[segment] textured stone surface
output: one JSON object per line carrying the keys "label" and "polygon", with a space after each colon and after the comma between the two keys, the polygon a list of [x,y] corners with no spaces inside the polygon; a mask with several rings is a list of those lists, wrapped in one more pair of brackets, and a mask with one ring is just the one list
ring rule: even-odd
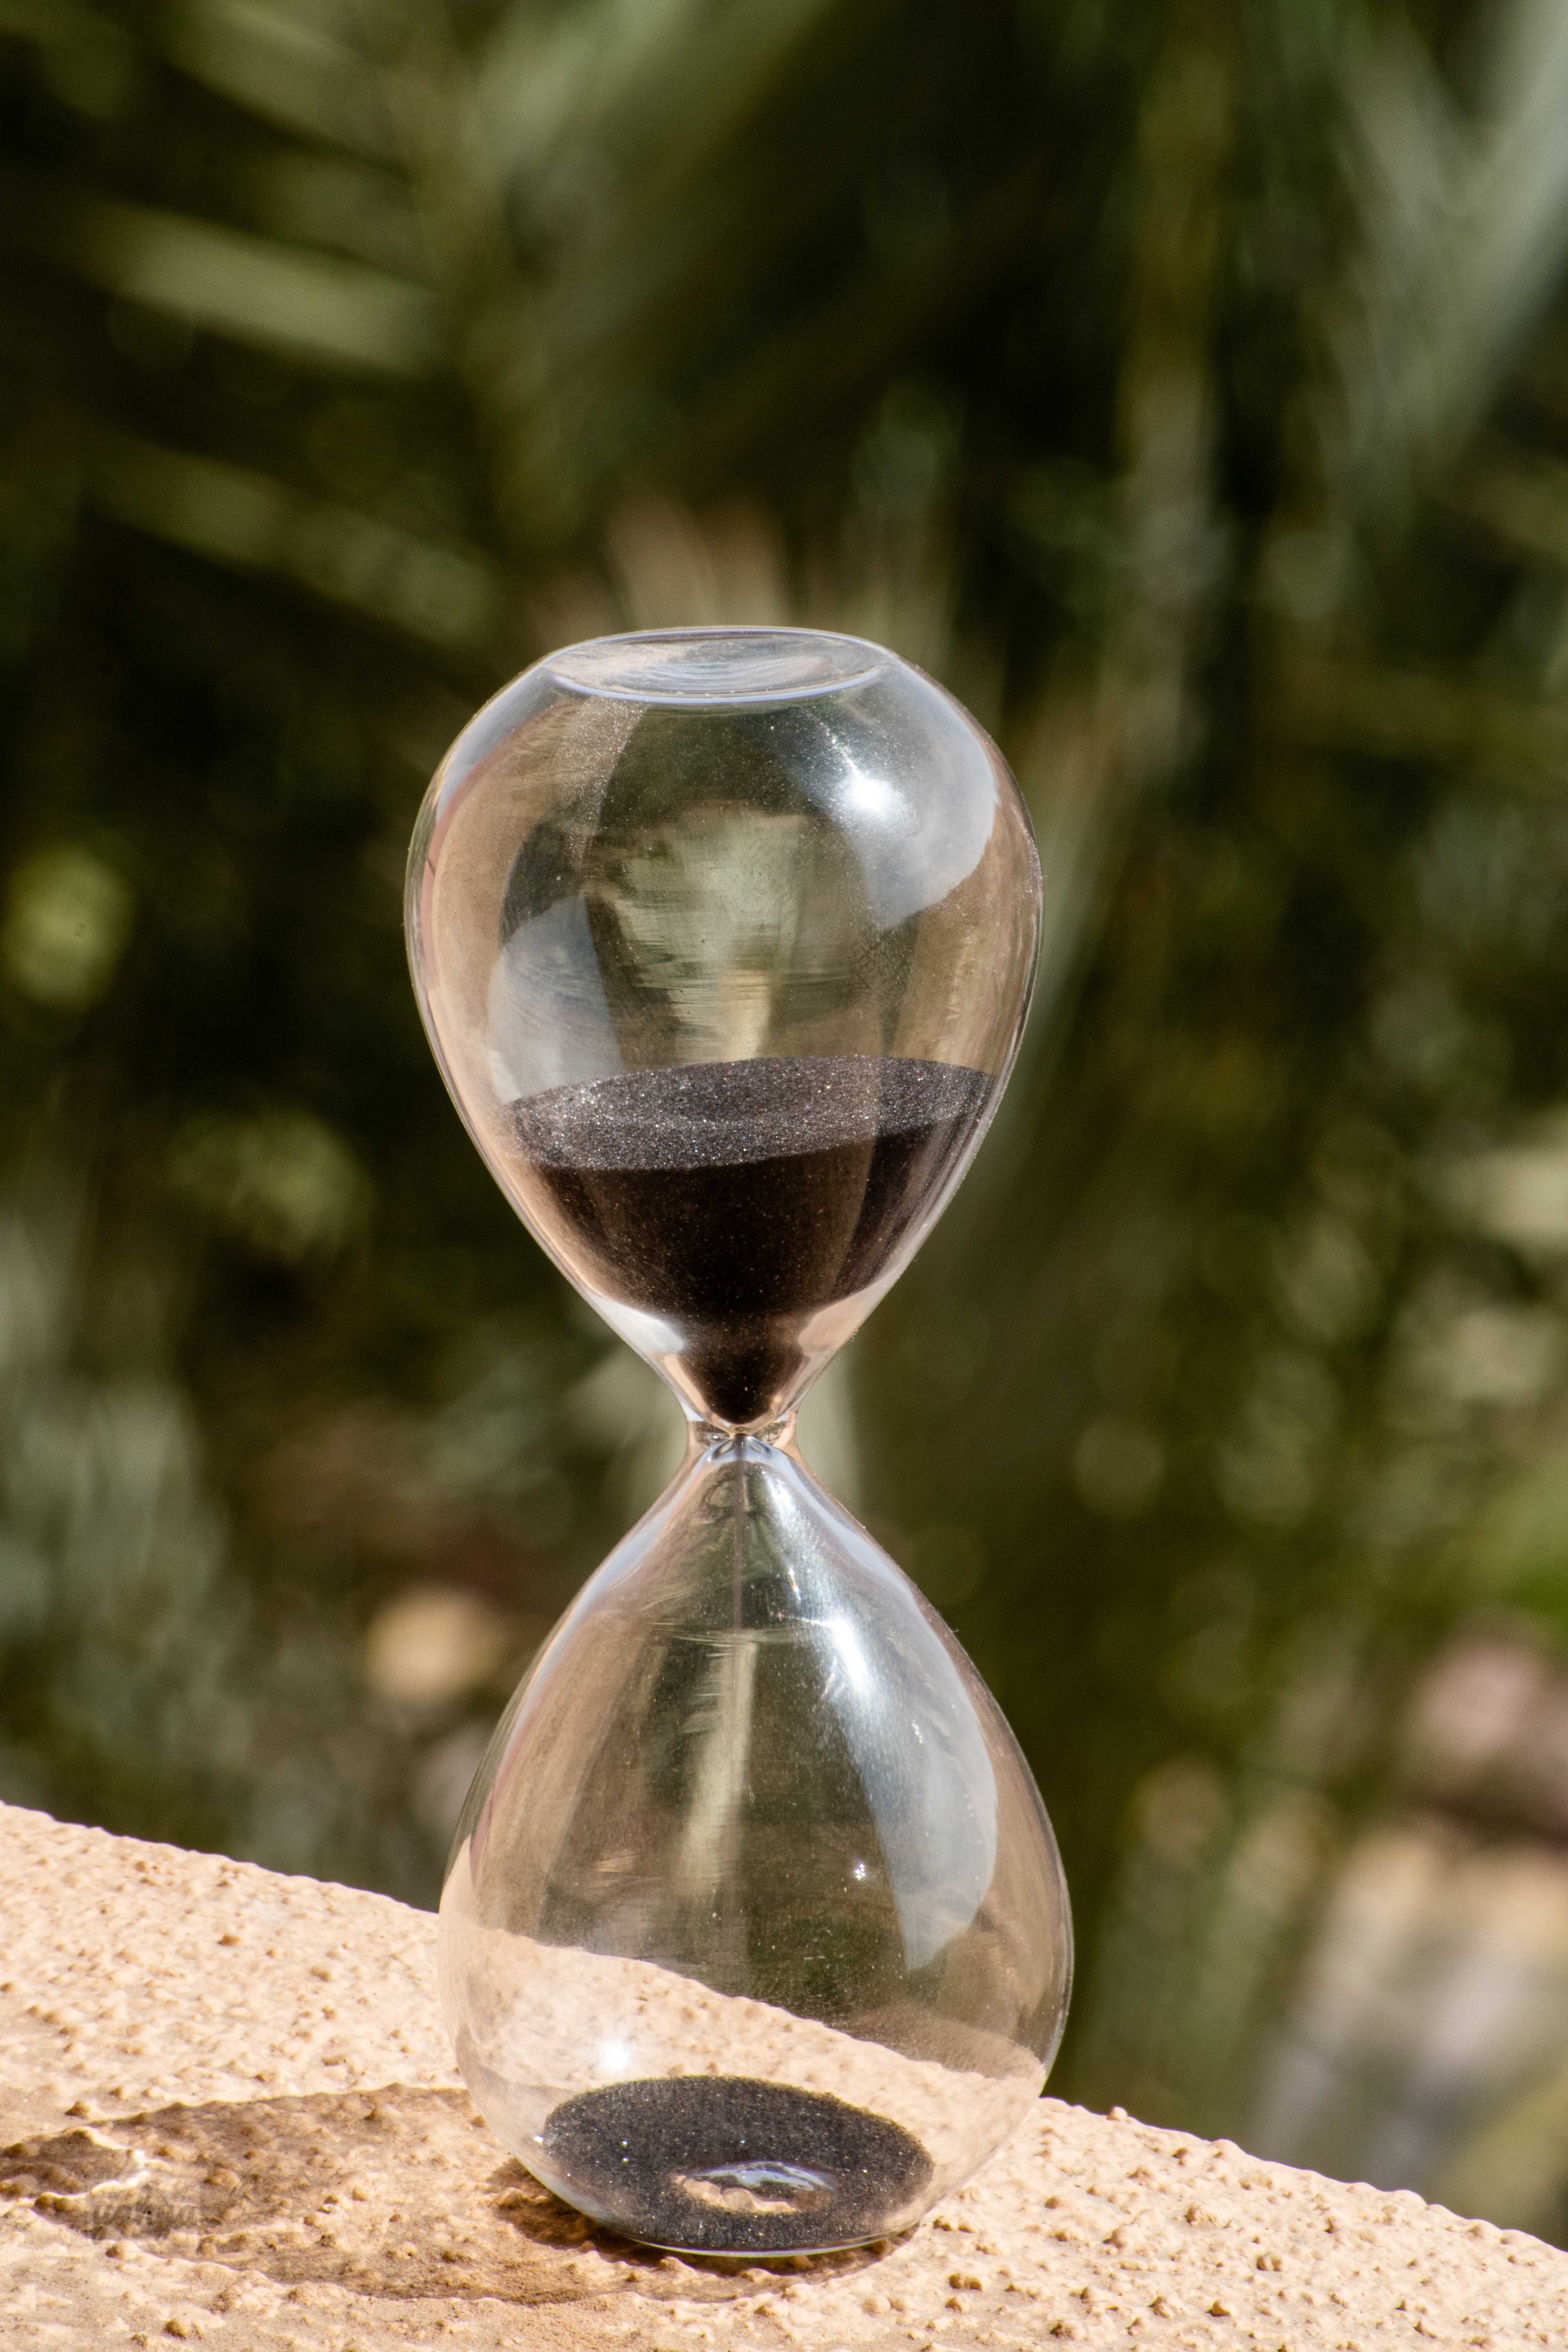
{"label": "textured stone surface", "polygon": [[1179,2135],[1047,2102],[973,2183],[903,2242],[822,2263],[729,2273],[638,2252],[590,2228],[536,2186],[497,2146],[456,2084],[433,1997],[434,1921],[382,1898],[88,1832],[0,1808],[0,2336],[9,2351],[200,2340],[233,2352],[376,2352],[381,2346],[632,2347],[642,2352],[908,2346],[1261,2347],[1261,2352],[1354,2352],[1389,2345],[1506,2348],[1568,2344],[1568,2254],[1397,2195],[1338,2185]]}

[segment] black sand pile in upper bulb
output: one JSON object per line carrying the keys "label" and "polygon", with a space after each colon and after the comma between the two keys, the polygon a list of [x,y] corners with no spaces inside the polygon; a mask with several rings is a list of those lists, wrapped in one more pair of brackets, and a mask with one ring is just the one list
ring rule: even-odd
{"label": "black sand pile in upper bulb", "polygon": [[692,2075],[606,2084],[568,2100],[551,2114],[541,2137],[552,2174],[590,2210],[629,2237],[668,2248],[716,2254],[820,2251],[864,2242],[908,2221],[932,2178],[930,2158],[918,2140],[896,2123],[833,2097],[754,2078]]}
{"label": "black sand pile in upper bulb", "polygon": [[681,1327],[687,1360],[717,1419],[742,1427],[763,1419],[799,1366],[798,1327],[812,1313],[874,1282],[962,1156],[994,1098],[995,1080],[970,1067],[904,1057],[786,1056],[638,1070],[524,1098],[510,1106],[518,1179],[589,1286]]}

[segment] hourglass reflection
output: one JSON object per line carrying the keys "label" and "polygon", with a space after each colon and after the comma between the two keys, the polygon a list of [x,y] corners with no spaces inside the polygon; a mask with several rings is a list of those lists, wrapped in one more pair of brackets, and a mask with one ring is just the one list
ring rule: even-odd
{"label": "hourglass reflection", "polygon": [[804,2252],[858,2243],[909,2225],[983,2160],[1037,2095],[1061,2031],[1070,1969],[1070,1925],[1054,1838],[1027,1767],[993,1699],[950,1633],[891,1560],[812,1476],[794,1444],[795,1411],[815,1378],[902,1270],[950,1197],[984,1133],[1015,1055],[1037,950],[1039,870],[1021,800],[990,740],[931,679],[873,645],[806,631],[680,631],[597,641],[548,657],[503,690],[458,737],[426,796],[411,853],[407,912],[412,971],[436,1056],[475,1142],[528,1227],[604,1318],[666,1376],[689,1416],[688,1454],[668,1490],[591,1579],[536,1659],[491,1741],[459,1823],[441,1905],[441,1995],[464,2077],[496,2133],[542,2181],[598,2221],[649,2243],[710,2254]]}

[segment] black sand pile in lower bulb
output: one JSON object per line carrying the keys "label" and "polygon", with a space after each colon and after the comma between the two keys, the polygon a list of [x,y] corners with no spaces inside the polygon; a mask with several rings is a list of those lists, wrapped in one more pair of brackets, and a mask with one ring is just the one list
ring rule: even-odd
{"label": "black sand pile in lower bulb", "polygon": [[962,1157],[994,1097],[995,1080],[968,1066],[899,1056],[784,1056],[635,1070],[584,1085],[558,1087],[510,1105],[518,1186],[586,1286],[679,1327],[685,1360],[716,1419],[741,1427],[766,1419],[800,1366],[799,1328],[811,1314],[873,1283]]}
{"label": "black sand pile in lower bulb", "polygon": [[826,2251],[863,2242],[903,2223],[931,2182],[931,2166],[925,2148],[901,2126],[832,2096],[750,2077],[690,2075],[613,2084],[581,2094],[552,2111],[542,2139],[553,2175],[591,2210],[627,2236],[660,2247],[710,2255]]}

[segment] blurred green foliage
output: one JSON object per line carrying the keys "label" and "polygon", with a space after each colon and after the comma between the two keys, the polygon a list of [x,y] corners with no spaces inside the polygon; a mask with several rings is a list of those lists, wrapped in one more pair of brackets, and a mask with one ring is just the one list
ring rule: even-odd
{"label": "blurred green foliage", "polygon": [[[0,1793],[67,1814],[434,1898],[443,1843],[485,1726],[543,1627],[668,1466],[668,1413],[514,1226],[443,1098],[405,985],[398,918],[402,852],[425,776],[473,703],[547,646],[606,628],[698,620],[818,619],[885,639],[943,676],[1003,740],[1037,817],[1050,914],[1037,1013],[1004,1118],[943,1229],[816,1401],[808,1449],[950,1614],[1019,1727],[1063,1839],[1086,1954],[1060,2088],[1562,2228],[1568,2106],[1540,2069],[1568,2030],[1568,1924],[1536,1940],[1539,2024],[1416,2096],[1432,2050],[1375,2023],[1355,2045],[1360,2105],[1286,2093],[1304,2034],[1327,2051],[1350,2010],[1323,1990],[1376,1839],[1427,1839],[1413,1950],[1483,1849],[1551,1874],[1568,1805],[1420,1761],[1410,1724],[1477,1719],[1427,1699],[1480,1654],[1529,1661],[1542,1722],[1568,1633],[1568,26],[1551,0],[4,0],[0,551],[5,903],[0,917]],[[1387,2000],[1413,2018],[1438,1996],[1415,1960]]]}

